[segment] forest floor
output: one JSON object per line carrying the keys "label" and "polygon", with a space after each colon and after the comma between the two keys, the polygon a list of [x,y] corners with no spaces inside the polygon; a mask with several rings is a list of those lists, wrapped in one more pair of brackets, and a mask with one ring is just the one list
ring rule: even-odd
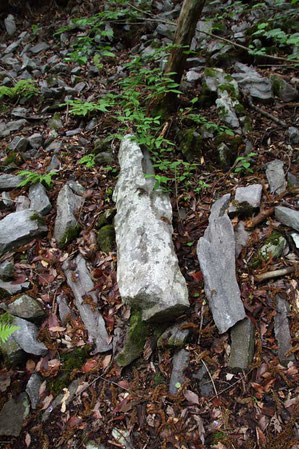
{"label": "forest floor", "polygon": [[[229,332],[219,335],[206,302],[203,280],[196,252],[197,243],[207,227],[210,209],[215,200],[239,187],[257,183],[263,186],[262,209],[267,210],[280,204],[296,209],[296,190],[288,188],[279,196],[270,193],[265,172],[265,165],[276,158],[282,161],[286,172],[298,173],[298,151],[289,141],[288,128],[296,126],[298,102],[282,102],[277,99],[266,104],[255,102],[255,109],[244,99],[246,110],[253,127],[248,134],[255,154],[241,170],[235,171],[236,166],[224,170],[219,167],[215,138],[206,141],[203,152],[194,161],[197,166],[179,172],[186,179],[178,180],[171,170],[165,172],[173,208],[173,239],[182,272],[188,284],[190,310],[178,320],[191,332],[186,348],[190,356],[189,367],[184,371],[185,381],[175,396],[169,394],[168,389],[172,366],[173,349],[158,350],[150,337],[146,342],[142,357],[123,369],[118,366],[112,353],[92,355],[87,333],[75,309],[71,318],[66,324],[61,324],[56,297],[64,296],[72,308],[73,294],[66,282],[62,265],[66,258],[80,252],[87,261],[99,296],[99,307],[112,341],[115,328],[124,327],[130,316],[129,308],[122,304],[116,283],[117,255],[115,250],[104,252],[97,247],[97,222],[105,211],[114,207],[112,196],[118,173],[117,153],[119,141],[116,137],[111,140],[111,161],[86,165],[77,162],[83,157],[93,153],[94,142],[122,132],[123,124],[114,118],[118,103],[103,112],[92,111],[84,116],[70,114],[70,106],[58,107],[64,101],[38,95],[21,105],[18,99],[3,99],[1,119],[5,121],[15,106],[25,107],[31,112],[26,127],[1,139],[0,152],[2,172],[16,174],[22,170],[45,174],[54,154],[43,144],[34,155],[16,154],[12,164],[4,164],[10,151],[9,144],[16,135],[26,137],[39,132],[49,143],[53,135],[53,116],[55,112],[55,142],[62,143],[56,157],[59,162],[48,193],[53,208],[45,218],[49,234],[13,251],[16,284],[29,280],[31,286],[26,294],[42,300],[49,314],[40,327],[39,339],[50,349],[46,357],[30,356],[18,367],[8,367],[3,363],[0,373],[0,409],[8,399],[24,391],[32,372],[38,372],[42,379],[37,410],[31,410],[18,437],[0,437],[0,447],[4,449],[43,448],[87,448],[87,442],[94,441],[94,447],[148,449],[168,448],[193,449],[207,448],[220,449],[295,449],[298,435],[296,424],[298,373],[295,363],[298,344],[298,279],[295,272],[278,279],[257,282],[258,274],[292,265],[285,254],[277,259],[272,258],[255,269],[248,264],[263,242],[278,228],[287,238],[290,253],[298,251],[289,238],[290,228],[283,227],[270,215],[253,229],[249,240],[237,260],[237,277],[246,311],[255,326],[255,349],[252,363],[247,370],[233,371],[228,366],[230,343]],[[92,103],[107,93],[117,94],[120,90],[117,74],[123,71],[127,77],[131,74],[123,67],[138,50],[142,35],[152,34],[157,24],[150,20],[128,27],[110,22],[115,35],[109,45],[116,57],[84,63],[73,60],[63,61],[69,53],[70,41],[83,31],[75,28],[62,35],[53,35],[73,17],[90,17],[103,8],[94,2],[81,2],[71,14],[70,9],[26,13],[24,20],[16,13],[17,35],[26,30],[32,46],[43,40],[50,46],[37,56],[41,67],[54,55],[56,64],[63,62],[69,69],[51,73],[51,61],[47,69],[40,71],[38,83],[57,76],[59,86],[81,83],[84,89],[73,97]],[[81,234],[61,250],[53,237],[56,212],[55,203],[60,190],[69,179],[78,181],[85,189],[84,203],[77,218],[82,228]],[[275,294],[284,291],[290,304],[289,323],[295,359],[284,365],[278,359],[274,332]],[[236,59],[254,67],[264,78],[276,73],[288,81],[296,78],[295,65],[286,61],[273,61],[261,56],[251,56],[239,49]],[[55,380],[63,373],[68,373],[68,383],[79,377],[84,385],[66,406],[60,405],[52,411],[46,422],[40,419],[57,394]],[[164,137],[175,143],[172,152],[166,152],[170,162],[185,160],[179,149],[179,134],[189,125],[179,112],[174,112],[161,127]],[[208,398],[201,395],[198,383],[193,376],[205,364],[212,381],[213,392]],[[186,107],[194,97],[200,97],[202,88],[200,80],[185,85],[180,107]],[[220,126],[215,103],[205,106],[194,106],[193,112]],[[12,199],[27,194],[28,186],[10,191]],[[7,45],[15,41],[17,37],[8,37],[3,29],[0,43]],[[235,157],[244,156],[245,144],[244,139],[235,150]],[[225,37],[229,38],[231,19],[227,17],[220,20],[227,25]],[[65,354],[74,353],[76,360],[67,364]],[[3,219],[9,211],[2,207],[0,215]],[[230,70],[223,61],[215,66]],[[279,52],[280,57],[287,57],[283,47]],[[126,130],[135,132],[133,122]],[[78,75],[69,72],[78,67]],[[159,12],[154,7],[152,19]],[[75,351],[81,347],[80,358]],[[268,118],[261,111],[269,112]]]}

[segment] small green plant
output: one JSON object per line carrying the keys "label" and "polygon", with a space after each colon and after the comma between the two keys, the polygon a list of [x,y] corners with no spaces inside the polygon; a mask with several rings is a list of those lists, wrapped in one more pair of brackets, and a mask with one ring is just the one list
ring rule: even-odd
{"label": "small green plant", "polygon": [[257,155],[256,153],[249,153],[248,155],[244,156],[240,156],[234,161],[239,165],[235,168],[234,172],[239,173],[237,172],[244,173],[250,172],[248,173],[253,173],[253,171],[250,167],[252,162],[251,158]]}
{"label": "small green plant", "polygon": [[95,154],[90,154],[83,156],[78,162],[79,164],[83,164],[86,165],[87,168],[91,168],[95,166]]}
{"label": "small green plant", "polygon": [[19,329],[19,327],[12,324],[12,320],[11,316],[6,313],[0,316],[0,339],[4,344],[7,340],[13,333],[14,332]]}
{"label": "small green plant", "polygon": [[18,184],[18,187],[22,187],[26,185],[32,185],[38,183],[40,183],[46,185],[47,187],[51,187],[51,181],[53,176],[57,176],[57,172],[50,172],[46,174],[41,174],[34,172],[29,171],[27,170],[23,170],[18,173],[18,175],[25,178],[25,179]]}
{"label": "small green plant", "polygon": [[0,86],[0,99],[5,96],[11,99],[13,99],[17,97],[22,97],[26,99],[26,100],[31,98],[39,93],[39,89],[35,86],[35,82],[34,81],[30,79],[25,79],[27,80],[21,80],[16,83],[14,87]]}

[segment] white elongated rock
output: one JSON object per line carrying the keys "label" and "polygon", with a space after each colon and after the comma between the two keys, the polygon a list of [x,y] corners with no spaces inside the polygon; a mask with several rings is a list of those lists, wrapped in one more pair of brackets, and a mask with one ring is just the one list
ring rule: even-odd
{"label": "white elongated rock", "polygon": [[233,226],[226,212],[230,198],[230,194],[226,194],[221,199],[217,200],[212,207],[208,226],[203,236],[199,241],[197,251],[199,261],[204,279],[204,285],[205,291],[213,317],[215,323],[220,333],[224,333],[235,324],[239,321],[245,318],[245,311],[241,300],[239,287],[237,283],[235,271],[235,240]]}
{"label": "white elongated rock", "polygon": [[8,215],[0,221],[0,257],[6,252],[18,247],[46,233],[47,231],[47,226],[40,223],[39,214],[35,211],[31,209],[28,209],[12,213]]}
{"label": "white elongated rock", "polygon": [[96,292],[91,290],[95,287],[94,286],[84,259],[80,254],[72,261],[68,259],[64,262],[63,267],[68,283],[72,290],[75,298],[75,305],[79,312],[82,320],[88,332],[89,338],[96,346],[94,353],[105,352],[112,348],[111,344],[108,344],[108,335],[105,326],[104,320],[96,308],[94,311],[91,306],[84,302],[84,297],[91,297],[95,305],[97,304],[97,297]]}
{"label": "white elongated rock", "polygon": [[169,197],[159,189],[154,191],[155,180],[151,178],[145,178],[145,174],[152,174],[153,170],[147,153],[144,154],[131,135],[127,135],[122,142],[119,153],[120,175],[113,197],[116,202],[117,213],[114,222],[115,226],[118,258],[117,279],[121,296],[124,302],[141,310],[143,320],[159,321],[169,320],[179,315],[189,306],[187,289],[185,281],[180,271],[172,240],[172,210]]}

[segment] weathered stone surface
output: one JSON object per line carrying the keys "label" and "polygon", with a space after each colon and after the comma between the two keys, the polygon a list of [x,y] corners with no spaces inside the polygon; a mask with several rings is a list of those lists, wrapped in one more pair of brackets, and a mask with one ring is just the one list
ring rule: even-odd
{"label": "weathered stone surface", "polygon": [[30,378],[27,384],[26,389],[26,393],[28,394],[31,404],[32,409],[35,410],[37,407],[39,400],[39,389],[42,383],[42,379],[41,378],[37,373],[33,373]]}
{"label": "weathered stone surface", "polygon": [[139,146],[132,140],[132,136],[126,136],[122,142],[119,153],[119,160],[121,169],[119,179],[114,193],[117,209],[117,213],[114,221],[115,225],[118,256],[117,281],[123,301],[142,310],[143,320],[170,320],[174,317],[181,314],[188,306],[188,294],[185,281],[180,271],[172,240],[172,211],[169,197],[159,189],[154,191],[155,180],[143,176],[153,172],[149,157],[144,156]]}
{"label": "weathered stone surface", "polygon": [[236,63],[235,67],[238,72],[232,75],[234,79],[238,82],[240,88],[253,97],[261,101],[270,101],[273,97],[272,86],[270,80],[261,76],[261,75],[252,68],[245,65],[241,63]]}
{"label": "weathered stone surface", "polygon": [[242,221],[240,221],[235,229],[235,254],[237,259],[242,250],[242,248],[246,246],[248,239],[250,234],[245,230],[245,223]]}
{"label": "weathered stone surface", "polygon": [[29,288],[30,284],[29,282],[25,282],[21,284],[13,284],[9,282],[6,282],[0,281],[0,297],[12,296],[20,292],[24,289]]}
{"label": "weathered stone surface", "polygon": [[47,226],[43,224],[40,224],[38,217],[40,217],[37,212],[30,209],[12,213],[8,215],[0,221],[0,256],[7,252],[28,242],[37,237],[41,236],[47,232]]}
{"label": "weathered stone surface", "polygon": [[252,361],[254,350],[254,327],[250,319],[246,318],[238,323],[231,329],[231,351],[228,366],[233,369],[247,369]]}
{"label": "weathered stone surface", "polygon": [[17,398],[13,398],[6,402],[1,410],[0,415],[0,436],[12,436],[16,437],[20,435],[22,428],[23,423],[25,419],[29,414],[30,408],[28,398],[26,393],[21,393]]}
{"label": "weathered stone surface", "polygon": [[283,206],[278,206],[276,207],[275,208],[275,215],[276,219],[286,226],[290,226],[291,227],[299,232],[299,211],[294,210]]}
{"label": "weathered stone surface", "polygon": [[45,187],[42,184],[38,183],[33,185],[29,188],[29,198],[31,203],[31,209],[35,210],[42,215],[46,215],[51,209],[51,204],[49,199],[47,195]]}
{"label": "weathered stone surface", "polygon": [[270,162],[266,165],[266,176],[269,183],[270,191],[271,193],[275,193],[279,195],[280,193],[286,189],[286,184],[283,167],[283,162],[277,159]]}
{"label": "weathered stone surface", "polygon": [[23,179],[23,177],[7,174],[4,174],[0,175],[0,188],[1,190],[12,189],[16,188],[22,181]]}
{"label": "weathered stone surface", "polygon": [[181,349],[174,355],[173,360],[173,365],[172,370],[169,387],[169,393],[173,395],[175,395],[180,387],[178,384],[182,385],[185,379],[184,376],[184,370],[188,365],[190,357],[189,352],[183,349]]}
{"label": "weathered stone surface", "polygon": [[54,232],[54,236],[58,243],[61,248],[65,246],[80,232],[80,227],[74,215],[78,210],[83,203],[83,198],[73,193],[72,189],[66,184],[59,193],[57,200],[57,214],[55,222]]}
{"label": "weathered stone surface", "polygon": [[0,265],[0,279],[4,280],[2,281],[7,281],[13,278],[14,276],[14,265],[13,261],[9,260],[4,260]]}
{"label": "weathered stone surface", "polygon": [[260,184],[253,184],[246,187],[238,187],[236,190],[235,196],[235,200],[239,203],[246,202],[251,206],[254,208],[259,208],[261,200],[262,190],[262,185]]}
{"label": "weathered stone surface", "polygon": [[288,320],[289,306],[288,302],[279,295],[275,296],[277,302],[276,309],[277,312],[274,318],[274,331],[275,335],[278,345],[278,357],[281,363],[287,363],[292,360],[294,360],[294,356],[293,354],[286,356],[287,352],[292,348],[291,343],[291,338]]}
{"label": "weathered stone surface", "polygon": [[46,314],[42,306],[39,301],[25,294],[23,294],[12,302],[8,304],[6,309],[8,313],[15,316],[26,319],[31,320],[37,320],[42,318],[46,316]]}
{"label": "weathered stone surface", "polygon": [[226,212],[230,198],[230,194],[226,194],[212,206],[208,227],[205,232],[203,237],[199,240],[197,251],[199,261],[203,274],[205,291],[215,323],[220,333],[224,333],[237,322],[245,318],[245,314],[244,307],[241,300],[239,287],[236,280],[235,267],[235,243],[233,226]]}
{"label": "weathered stone surface", "polygon": [[38,341],[37,338],[38,334],[38,330],[36,326],[32,323],[28,321],[21,318],[15,317],[13,321],[13,325],[19,326],[19,329],[15,331],[9,339],[13,338],[19,345],[24,351],[30,354],[41,355],[45,355],[48,351],[47,347],[43,343]]}
{"label": "weathered stone surface", "polygon": [[[63,269],[66,275],[67,281],[73,292],[75,300],[75,304],[80,314],[82,320],[89,334],[89,338],[96,346],[94,353],[105,352],[111,349],[111,344],[107,344],[108,336],[106,329],[104,320],[96,308],[93,312],[91,305],[84,303],[84,297],[91,297],[96,307],[98,300],[96,292],[91,290],[93,289],[94,285],[91,279],[90,274],[83,257],[79,254],[73,261],[69,260],[66,260],[63,265]],[[74,275],[75,281],[72,279]]]}
{"label": "weathered stone surface", "polygon": [[180,347],[184,345],[190,333],[190,329],[182,329],[181,331],[180,327],[185,323],[177,323],[167,329],[163,333],[159,338],[157,342],[157,344],[158,348],[169,347]]}

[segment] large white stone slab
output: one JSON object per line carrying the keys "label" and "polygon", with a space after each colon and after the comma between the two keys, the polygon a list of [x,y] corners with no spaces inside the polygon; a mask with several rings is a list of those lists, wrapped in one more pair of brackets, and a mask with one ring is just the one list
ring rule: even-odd
{"label": "large white stone slab", "polygon": [[118,258],[117,279],[121,296],[124,302],[141,310],[143,320],[159,321],[170,320],[179,315],[189,307],[186,283],[180,271],[172,240],[172,210],[169,197],[159,189],[154,191],[155,180],[144,176],[153,172],[149,158],[132,139],[131,135],[127,135],[122,142],[119,153],[119,160],[121,171],[113,197],[116,202],[117,212],[114,222],[115,226]]}

